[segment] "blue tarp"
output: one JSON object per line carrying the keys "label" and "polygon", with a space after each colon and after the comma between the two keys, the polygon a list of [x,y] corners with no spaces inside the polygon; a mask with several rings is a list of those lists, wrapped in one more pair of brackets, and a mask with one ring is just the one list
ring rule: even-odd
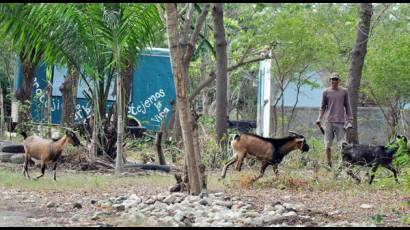
{"label": "blue tarp", "polygon": [[[138,57],[136,69],[133,74],[132,90],[130,101],[128,107],[128,114],[136,118],[144,128],[155,131],[159,131],[161,123],[164,117],[164,113],[168,112],[167,119],[167,124],[169,121],[172,107],[170,102],[176,98],[175,87],[173,79],[168,49],[153,48],[146,51]],[[46,80],[46,66],[43,64],[38,67],[34,84],[33,91],[32,112],[33,122],[40,123],[47,123],[46,108],[47,102],[47,98],[45,90],[47,85]],[[62,97],[59,88],[63,82],[67,72],[66,67],[58,67],[54,66],[53,73],[53,85],[51,102],[52,124],[60,124],[61,116]],[[91,103],[85,98],[83,93],[87,88],[84,82],[81,79],[78,86],[75,121],[78,122],[86,118],[81,110],[82,107],[87,113],[90,117],[91,107]],[[18,61],[15,82],[15,91],[21,84],[23,75],[20,61]],[[115,83],[114,78],[110,90],[106,111],[110,108],[115,101],[115,97],[112,93]],[[131,84],[129,81],[124,84]]]}

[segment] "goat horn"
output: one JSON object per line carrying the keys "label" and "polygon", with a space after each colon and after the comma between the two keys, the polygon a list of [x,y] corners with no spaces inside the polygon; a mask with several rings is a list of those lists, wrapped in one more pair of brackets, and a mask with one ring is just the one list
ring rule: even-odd
{"label": "goat horn", "polygon": [[293,134],[297,136],[301,136],[295,132],[291,131],[287,131],[291,134]]}

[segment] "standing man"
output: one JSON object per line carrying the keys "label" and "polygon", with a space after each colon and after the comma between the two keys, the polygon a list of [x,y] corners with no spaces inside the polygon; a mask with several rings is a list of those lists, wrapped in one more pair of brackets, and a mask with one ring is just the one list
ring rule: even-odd
{"label": "standing man", "polygon": [[332,167],[331,156],[331,148],[334,137],[336,135],[337,142],[340,147],[343,140],[345,140],[345,132],[344,127],[346,119],[345,114],[347,115],[347,127],[351,126],[353,119],[351,108],[350,101],[347,89],[339,86],[340,78],[339,74],[333,72],[330,77],[331,87],[324,89],[322,96],[321,106],[318,118],[316,122],[319,125],[324,114],[326,114],[325,123],[325,127],[324,140],[327,160],[329,167]]}

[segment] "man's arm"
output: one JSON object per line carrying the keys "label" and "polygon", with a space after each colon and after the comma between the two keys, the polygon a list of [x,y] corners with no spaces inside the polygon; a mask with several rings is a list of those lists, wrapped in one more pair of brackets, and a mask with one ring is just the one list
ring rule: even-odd
{"label": "man's arm", "polygon": [[327,107],[327,101],[325,93],[325,91],[322,92],[322,97],[320,109],[318,119],[317,117],[316,123],[319,124],[324,114]]}
{"label": "man's arm", "polygon": [[346,91],[344,103],[346,114],[348,118],[348,121],[352,122],[353,120],[352,110],[351,108],[350,99],[347,89]]}

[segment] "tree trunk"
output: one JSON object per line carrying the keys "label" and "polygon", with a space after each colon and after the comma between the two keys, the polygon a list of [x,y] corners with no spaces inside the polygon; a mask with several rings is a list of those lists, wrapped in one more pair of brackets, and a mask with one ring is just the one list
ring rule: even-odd
{"label": "tree trunk", "polygon": [[410,121],[408,121],[405,114],[404,110],[403,108],[400,112],[403,128],[405,135],[407,139],[407,147],[409,154],[410,152]]}
{"label": "tree trunk", "polygon": [[23,105],[23,109],[19,109],[18,113],[18,117],[19,117],[18,123],[25,122],[27,122],[31,117],[31,108],[30,104],[32,100],[32,90],[38,61],[33,62],[22,53],[20,53],[20,58],[22,62],[23,70],[23,77],[22,88],[18,89],[15,95],[17,100],[19,100],[21,104],[20,106]]}
{"label": "tree trunk", "polygon": [[98,89],[98,85],[94,80],[93,82],[93,86],[94,86],[92,98],[93,102],[93,112],[90,119],[90,124],[92,124],[92,138],[91,143],[90,156],[89,156],[92,161],[94,161],[98,155],[99,145],[100,144],[99,137],[99,130],[101,130],[101,127],[97,127],[100,125],[101,117],[100,111],[99,108],[99,101],[97,89]]}
{"label": "tree trunk", "polygon": [[52,119],[51,108],[52,90],[52,84],[51,82],[47,82],[48,86],[47,87],[47,98],[48,96],[47,103],[48,104],[47,107],[48,126],[48,130],[47,134],[49,139],[51,139],[51,125]]}
{"label": "tree trunk", "polygon": [[73,65],[69,63],[68,65],[68,69],[67,76],[64,81],[59,88],[59,89],[62,94],[62,104],[61,121],[61,125],[68,127],[72,127],[74,123],[76,108],[77,89],[78,83],[79,75],[78,71],[76,71]]}
{"label": "tree trunk", "polygon": [[[133,72],[134,68],[132,60],[128,60],[126,65],[124,69],[121,70],[120,74],[123,80],[122,82],[127,84],[123,84],[122,88],[124,92],[123,91],[124,99],[124,105],[126,105],[123,111],[123,123],[127,123],[128,106],[130,95],[131,93]],[[117,105],[114,105],[113,122],[115,124],[115,128],[117,128],[117,124],[118,124],[117,120],[118,116],[117,109]],[[126,128],[125,126],[124,129]]]}
{"label": "tree trunk", "polygon": [[[201,52],[200,61],[201,61],[200,68],[200,84],[201,84],[206,81],[206,54],[205,52]],[[202,96],[202,114],[204,115],[208,115],[209,108],[208,91],[208,87],[206,87],[203,89]]]}
{"label": "tree trunk", "polygon": [[130,101],[130,97],[132,88],[133,77],[134,65],[134,61],[132,60],[128,60],[126,68],[121,73],[124,85],[123,84],[124,93],[123,91],[124,97],[124,103],[125,107],[123,112],[124,114],[124,122],[126,125],[128,110],[128,105]]}
{"label": "tree trunk", "polygon": [[118,132],[117,136],[116,161],[115,173],[118,175],[121,171],[123,163],[123,154],[122,150],[123,150],[122,146],[124,133],[123,110],[124,104],[123,106],[123,102],[122,85],[123,85],[122,76],[119,74],[117,74],[117,80],[116,78],[117,86],[117,98],[116,96],[118,114],[117,127],[117,132]]}
{"label": "tree trunk", "polygon": [[[128,107],[129,99],[131,92],[133,72],[134,68],[133,67],[134,64],[131,59],[129,59],[125,68],[120,71],[120,75],[122,80],[122,98],[123,102],[122,117],[122,122],[123,136],[126,132],[127,122]],[[106,134],[107,140],[103,146],[105,151],[113,158],[116,154],[116,149],[117,149],[116,145],[118,136],[117,137],[118,131],[118,113],[117,109],[118,107],[118,103],[113,105],[112,112],[112,119],[110,114],[107,119],[108,122],[105,125]],[[116,85],[114,93],[118,94],[118,90]],[[127,84],[123,83],[127,82]]]}
{"label": "tree trunk", "polygon": [[173,100],[170,102],[172,107],[171,110],[170,121],[167,128],[165,130],[163,134],[163,138],[167,140],[170,134],[170,130],[173,130],[174,125],[176,117],[176,102],[177,101]]}
{"label": "tree trunk", "polygon": [[347,133],[347,141],[350,143],[359,143],[358,135],[357,116],[359,97],[360,83],[362,75],[362,71],[364,60],[367,50],[367,44],[369,36],[371,17],[373,13],[371,3],[360,3],[360,21],[358,27],[356,38],[356,42],[351,54],[348,75],[348,90],[350,98],[352,110],[353,120],[353,129]]}
{"label": "tree trunk", "polygon": [[169,114],[165,113],[164,118],[161,123],[161,126],[160,131],[156,134],[156,138],[155,143],[156,149],[158,156],[159,164],[162,165],[166,165],[166,162],[164,154],[162,148],[162,140],[163,134],[165,130],[166,123],[167,117],[167,115]]}
{"label": "tree trunk", "polygon": [[[166,12],[166,27],[168,35],[168,41],[171,57],[171,62],[177,97],[177,106],[179,118],[181,125],[182,135],[184,146],[184,150],[186,159],[189,185],[189,189],[192,194],[198,195],[201,190],[201,182],[199,170],[199,156],[194,147],[194,137],[193,133],[194,129],[194,121],[191,113],[190,112],[190,102],[187,93],[187,84],[189,65],[198,35],[208,11],[209,5],[206,6],[197,20],[197,24],[192,34],[190,44],[186,48],[187,31],[183,31],[181,34],[181,42],[180,39],[178,27],[178,16],[176,4],[172,3],[165,4]],[[184,29],[189,29],[190,14],[189,12],[185,22]],[[185,48],[186,46],[185,52],[181,49]]]}
{"label": "tree trunk", "polygon": [[180,142],[182,134],[180,122],[179,116],[179,112],[177,108],[176,109],[175,114],[173,122],[173,130],[172,137],[176,143]]}
{"label": "tree trunk", "polygon": [[216,72],[217,79],[216,82],[216,135],[217,141],[225,150],[227,141],[222,141],[222,138],[227,135],[227,116],[228,118],[227,108],[227,52],[226,48],[227,44],[225,37],[225,32],[223,18],[223,5],[220,3],[215,3],[213,6],[213,19],[214,29],[215,45],[217,65]]}
{"label": "tree trunk", "polygon": [[3,97],[3,91],[2,86],[0,81],[0,138],[4,137],[3,136],[4,126],[4,118],[5,114],[4,109],[5,109]]}

